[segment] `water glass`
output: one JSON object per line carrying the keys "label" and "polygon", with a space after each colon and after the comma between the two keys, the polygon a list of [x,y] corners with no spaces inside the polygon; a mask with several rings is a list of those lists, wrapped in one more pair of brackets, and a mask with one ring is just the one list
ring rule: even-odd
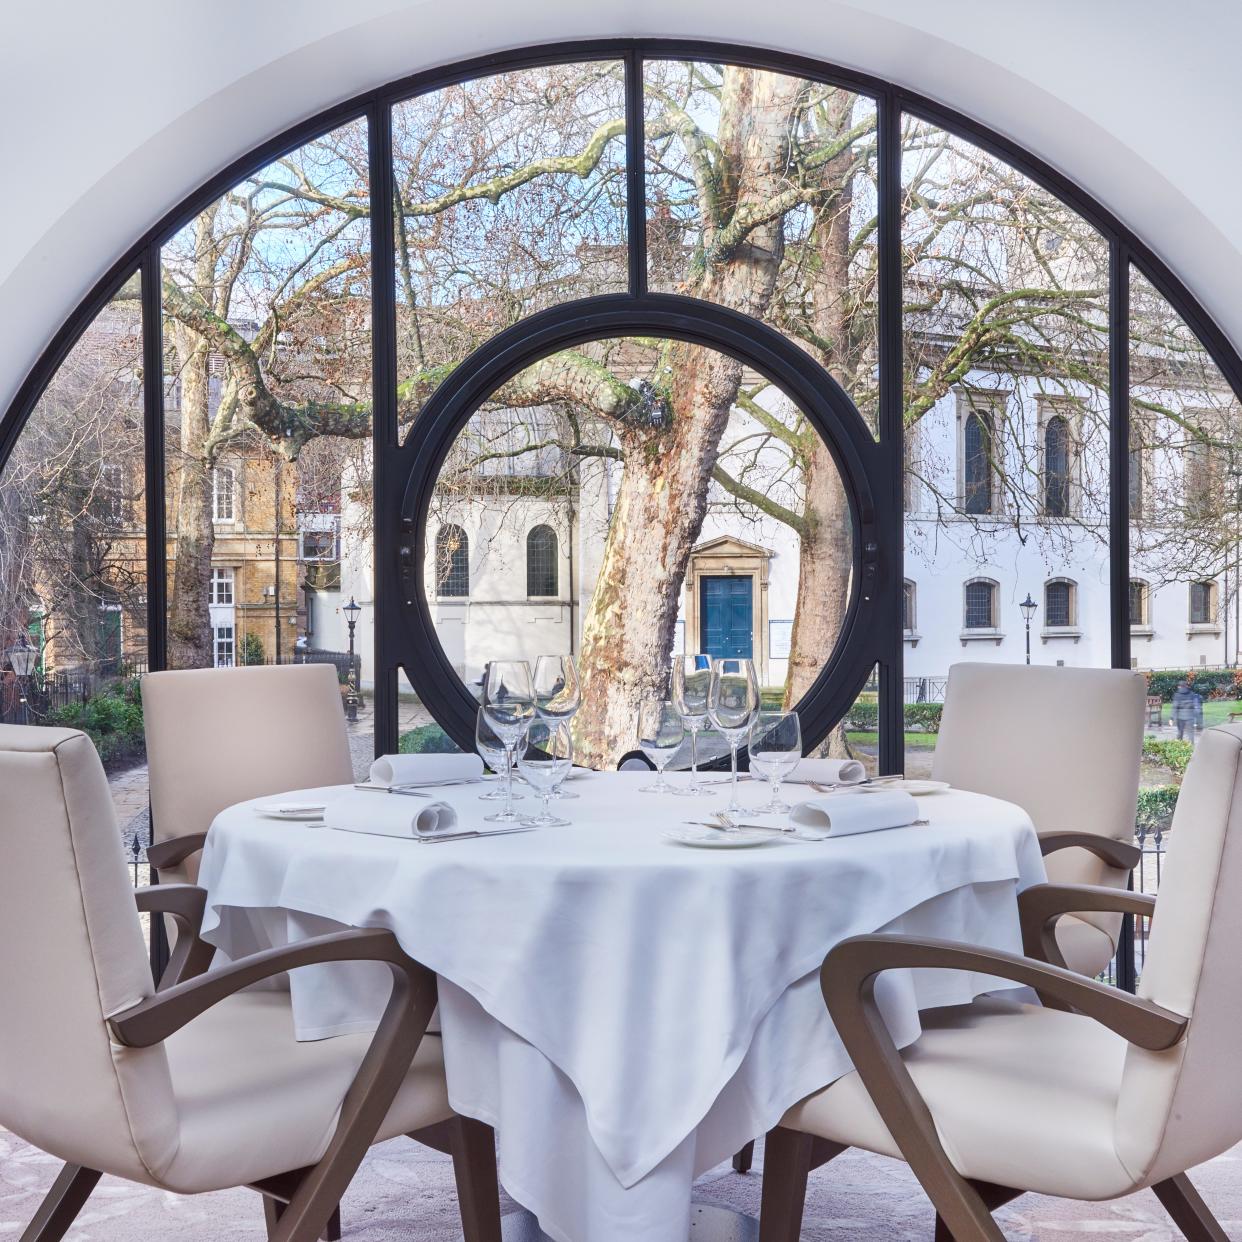
{"label": "water glass", "polygon": [[572,766],[568,727],[562,723],[536,720],[529,727],[517,761],[520,773],[541,800],[540,814],[523,819],[523,824],[533,827],[562,826],[571,822],[550,813],[549,802],[554,792],[565,779]]}
{"label": "water glass", "polygon": [[514,755],[518,745],[535,718],[535,699],[530,668],[526,661],[508,660],[489,662],[483,690],[483,709],[486,721],[503,743],[505,752],[505,803],[502,810],[485,818],[489,821],[512,822],[519,818],[513,808],[512,771]]}
{"label": "water glass", "polygon": [[[503,741],[488,721],[485,708],[480,707],[477,712],[475,736],[475,749],[487,767],[503,778],[508,770],[508,762]],[[503,801],[506,797],[502,784],[480,795],[480,800],[493,801]],[[513,792],[511,797],[516,801],[522,798],[521,793]]]}
{"label": "water glass", "polygon": [[673,703],[648,700],[641,705],[639,716],[638,735],[640,749],[657,769],[657,779],[655,783],[641,788],[641,792],[662,793],[675,792],[665,779],[664,769],[684,740],[685,728],[681,715]]}
{"label": "water glass", "polygon": [[706,725],[713,664],[712,657],[706,654],[673,657],[672,667],[672,701],[691,737],[691,778],[689,784],[674,791],[679,794],[690,796],[713,792],[699,782],[697,766],[697,735]]}
{"label": "water glass", "polygon": [[712,665],[708,700],[708,715],[712,723],[729,743],[731,756],[731,779],[728,812],[737,812],[742,810],[737,798],[737,755],[739,747],[759,709],[760,699],[757,675],[751,659],[717,659]]}
{"label": "water glass", "polygon": [[[533,679],[537,714],[540,719],[551,723],[564,722],[567,726],[581,706],[581,693],[580,682],[573,656],[541,655],[536,660]],[[579,795],[558,787],[552,797],[560,799],[575,799]]]}
{"label": "water glass", "polygon": [[802,757],[802,746],[799,716],[793,711],[758,712],[750,728],[748,745],[751,772],[767,779],[770,787],[770,799],[768,804],[756,809],[765,813],[785,813],[790,811],[790,806],[780,800],[780,783],[792,774]]}

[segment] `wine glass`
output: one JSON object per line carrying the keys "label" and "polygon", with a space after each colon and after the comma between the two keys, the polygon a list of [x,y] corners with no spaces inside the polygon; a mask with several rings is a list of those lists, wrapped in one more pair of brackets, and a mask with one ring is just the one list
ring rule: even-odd
{"label": "wine glass", "polygon": [[[477,712],[475,736],[475,749],[487,767],[498,775],[503,777],[508,767],[503,740],[488,721],[485,708],[480,707]],[[505,798],[503,780],[501,785],[495,786],[479,796],[480,800],[501,801]],[[521,800],[522,794],[515,792],[512,795],[513,800]]]}
{"label": "wine glass", "polygon": [[802,757],[802,747],[799,718],[796,712],[790,711],[761,712],[756,715],[749,732],[749,755],[751,771],[767,778],[770,788],[770,799],[767,805],[757,809],[764,813],[781,813],[790,811],[790,806],[779,799],[781,781],[793,773]]}
{"label": "wine glass", "polygon": [[742,811],[737,799],[737,751],[759,708],[760,701],[758,681],[753,662],[749,659],[718,659],[712,663],[708,700],[708,715],[713,725],[727,740],[730,748],[732,772],[728,813]]}
{"label": "wine glass", "polygon": [[673,790],[679,794],[689,796],[712,792],[699,783],[697,764],[697,736],[707,720],[709,695],[712,677],[712,657],[706,653],[674,657],[672,667],[672,701],[691,737],[691,777],[689,785]]}
{"label": "wine glass", "polygon": [[[568,733],[570,722],[581,706],[580,680],[572,656],[542,655],[536,659],[533,682],[536,701],[536,713],[541,720],[552,723],[565,723]],[[579,796],[558,786],[551,797],[562,799],[574,799]]]}
{"label": "wine glass", "polygon": [[523,819],[522,824],[533,827],[563,826],[571,822],[550,813],[549,801],[556,789],[566,777],[572,765],[568,727],[562,723],[537,719],[528,728],[517,762],[519,771],[541,800],[541,810],[537,815]]}
{"label": "wine glass", "polygon": [[486,720],[505,746],[505,803],[502,810],[485,817],[488,821],[511,822],[519,818],[513,809],[512,773],[514,750],[535,717],[535,700],[529,664],[523,660],[492,661],[488,666],[483,692],[483,709]]}
{"label": "wine glass", "polygon": [[657,780],[654,784],[641,787],[641,792],[664,793],[675,792],[665,779],[664,769],[684,740],[686,730],[681,716],[673,703],[649,700],[640,705],[638,735],[639,747],[656,768]]}

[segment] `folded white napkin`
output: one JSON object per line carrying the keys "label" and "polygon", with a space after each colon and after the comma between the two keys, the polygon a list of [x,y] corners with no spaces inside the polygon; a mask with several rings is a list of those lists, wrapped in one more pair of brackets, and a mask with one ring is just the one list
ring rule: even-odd
{"label": "folded white napkin", "polygon": [[792,776],[793,780],[813,781],[825,784],[856,784],[866,780],[866,769],[860,761],[849,759],[817,758],[803,758],[799,762]]}
{"label": "folded white napkin", "polygon": [[791,822],[796,828],[824,836],[836,837],[911,825],[919,818],[918,804],[910,794],[899,790],[833,794],[796,804],[791,813]]}
{"label": "folded white napkin", "polygon": [[361,790],[350,790],[331,802],[324,811],[324,825],[330,828],[361,833],[411,838],[435,835],[452,830],[457,821],[456,811],[445,802],[427,800],[400,794],[378,793]]}
{"label": "folded white napkin", "polygon": [[429,754],[399,754],[382,756],[372,764],[369,774],[371,783],[381,785],[430,784],[447,781],[459,781],[482,777],[484,770],[483,760],[477,755],[462,753],[433,753]]}

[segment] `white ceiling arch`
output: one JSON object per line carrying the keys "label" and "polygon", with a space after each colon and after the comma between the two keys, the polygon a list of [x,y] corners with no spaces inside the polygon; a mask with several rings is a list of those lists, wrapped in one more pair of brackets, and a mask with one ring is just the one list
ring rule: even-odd
{"label": "white ceiling arch", "polygon": [[993,0],[868,0],[767,0],[596,0],[472,1],[464,7],[435,0],[219,0],[208,6],[117,0],[106,6],[75,0],[75,21],[67,26],[65,6],[22,6],[6,16],[10,61],[0,82],[0,163],[9,190],[0,204],[0,411],[59,325],[96,280],[136,238],[205,179],[261,142],[340,100],[421,69],[508,48],[576,38],[662,36],[731,41],[812,56],[893,80],[978,119],[1040,156],[1095,195],[1170,264],[1237,345],[1242,343],[1242,165],[1234,137],[1239,105],[1234,53],[1242,33],[1242,10],[1218,0],[1185,0],[1175,7],[1155,0],[1047,0],[1042,4],[997,6]]}

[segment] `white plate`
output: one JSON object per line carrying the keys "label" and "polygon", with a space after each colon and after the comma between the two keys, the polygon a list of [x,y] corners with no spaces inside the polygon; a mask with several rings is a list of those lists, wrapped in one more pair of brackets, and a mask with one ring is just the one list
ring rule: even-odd
{"label": "white plate", "polygon": [[327,804],[291,803],[270,803],[258,805],[255,809],[261,814],[270,818],[289,821],[308,821],[323,820]]}
{"label": "white plate", "polygon": [[859,786],[860,791],[871,792],[881,792],[887,790],[900,790],[915,796],[927,795],[946,791],[952,788],[948,782],[923,779],[900,779],[886,780],[882,778],[867,785]]}
{"label": "white plate", "polygon": [[697,848],[718,849],[750,848],[768,844],[781,839],[776,834],[764,831],[741,830],[726,831],[691,825],[665,827],[660,834],[667,840],[674,843]]}

